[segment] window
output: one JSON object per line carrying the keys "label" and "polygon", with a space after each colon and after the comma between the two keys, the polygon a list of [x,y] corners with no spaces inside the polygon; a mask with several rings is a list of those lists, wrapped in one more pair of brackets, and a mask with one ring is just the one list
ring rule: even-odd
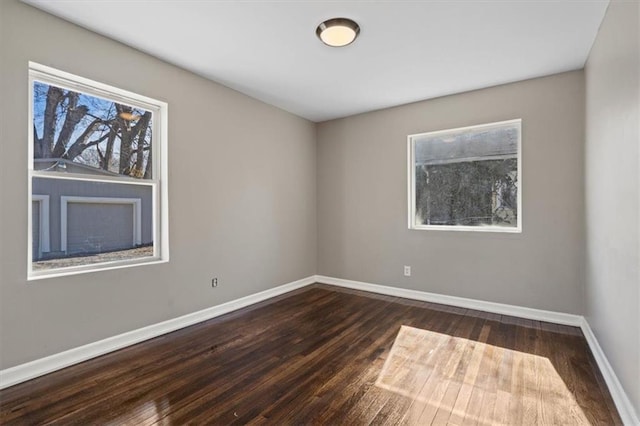
{"label": "window", "polygon": [[522,215],[521,206],[521,119],[495,123],[413,135],[408,136],[409,165],[409,229],[415,229],[492,231],[505,232],[521,232]]}
{"label": "window", "polygon": [[167,182],[167,107],[165,103],[30,62],[29,67],[30,116],[29,121],[29,187],[28,278],[33,279],[128,266],[168,261]]}

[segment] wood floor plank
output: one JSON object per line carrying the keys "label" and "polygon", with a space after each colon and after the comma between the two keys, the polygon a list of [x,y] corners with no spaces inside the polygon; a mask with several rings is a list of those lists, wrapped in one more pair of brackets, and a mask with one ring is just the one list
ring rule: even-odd
{"label": "wood floor plank", "polygon": [[125,424],[148,425],[190,424],[325,424],[329,425],[396,424],[508,425],[535,424],[620,425],[621,421],[580,329],[489,313],[321,285],[314,285],[56,372],[0,391],[0,424]]}
{"label": "wood floor plank", "polygon": [[497,383],[498,371],[502,361],[505,351],[501,350],[490,345],[489,350],[489,360],[490,360],[488,368],[486,386],[481,405],[480,414],[476,424],[483,425],[488,425],[496,423],[492,416],[493,416],[497,398]]}
{"label": "wood floor plank", "polygon": [[[380,398],[385,396],[386,392],[380,390],[376,382],[386,360],[383,356],[389,349],[403,321],[423,313],[414,308],[407,308],[406,313],[389,320],[389,326],[385,332],[378,335],[374,343],[374,348],[369,349],[363,370],[357,370],[343,369],[319,388],[319,396],[333,389],[341,389],[337,392],[332,392],[332,397],[336,408],[324,414],[321,405],[321,400],[317,400],[315,404],[305,408],[301,413],[301,420],[305,420],[306,414],[312,419],[330,419],[343,413],[348,413],[345,420],[348,424],[350,419],[359,420],[361,415],[356,410],[360,409],[362,414],[372,412],[368,409],[374,402],[370,401],[372,394],[376,394],[378,403]],[[357,357],[354,362],[361,362]]]}
{"label": "wood floor plank", "polygon": [[539,401],[539,392],[537,387],[541,382],[537,379],[543,372],[538,370],[538,366],[535,360],[537,356],[535,353],[535,341],[537,338],[536,331],[537,325],[535,321],[522,324],[524,342],[523,347],[525,353],[523,362],[525,374],[523,378],[524,382],[523,407],[522,409],[524,425],[534,425],[539,424],[537,405]]}
{"label": "wood floor plank", "polygon": [[486,324],[483,324],[482,330],[477,342],[469,343],[472,347],[472,352],[469,364],[464,375],[458,395],[452,408],[452,412],[450,417],[448,423],[454,425],[463,425],[468,412],[473,416],[477,416],[477,412],[467,411],[468,406],[471,411],[478,408],[475,406],[469,407],[475,384],[478,378],[480,368],[487,345],[481,344],[487,341],[490,329]]}
{"label": "wood floor plank", "polygon": [[[484,351],[477,377],[473,385],[473,391],[465,413],[464,425],[483,425],[486,420],[490,424],[492,420],[488,419],[483,420],[483,412],[491,412],[493,407],[492,399],[495,400],[495,391],[491,392],[495,387],[496,382],[494,374],[496,368],[494,364],[496,364],[496,353],[505,352],[489,344],[484,345]],[[484,325],[490,330],[492,326],[491,324]]]}
{"label": "wood floor plank", "polygon": [[[379,350],[380,346],[392,341],[396,333],[393,324],[400,324],[403,318],[411,315],[411,307],[403,311],[399,311],[397,315],[390,316],[386,322],[390,325],[386,330],[379,329],[365,337],[369,339],[373,344],[367,348],[358,347],[355,341],[349,341],[348,349],[340,354],[340,367],[335,372],[331,372],[323,383],[319,382],[314,393],[316,405],[305,406],[305,399],[313,388],[305,390],[301,389],[294,389],[297,395],[293,403],[300,402],[301,409],[294,412],[280,409],[284,405],[277,401],[270,407],[265,415],[278,424],[307,424],[313,421],[317,411],[321,411],[320,404],[328,399],[319,397],[328,390],[335,388],[343,384],[343,391],[339,394],[333,393],[332,398],[336,403],[341,399],[345,400],[339,410],[335,410],[332,414],[341,413],[341,424],[348,424],[354,422],[359,423],[361,416],[355,414],[359,407],[364,407],[368,405],[364,397],[371,388],[375,388],[376,377],[382,366],[380,356],[383,351]],[[355,371],[344,367],[351,362],[361,364],[364,368]]]}
{"label": "wood floor plank", "polygon": [[[448,387],[449,383],[446,379],[454,374],[460,362],[464,349],[464,344],[454,338],[444,335],[437,340],[432,338],[428,342],[435,346],[434,353],[428,358],[428,362],[422,361],[420,367],[430,374],[422,374],[414,368],[410,370],[413,377],[418,379],[409,384],[410,391],[409,396],[413,401],[407,410],[409,423],[419,422],[427,409],[434,413],[439,407]],[[422,425],[430,423],[422,420]]]}
{"label": "wood floor plank", "polygon": [[[260,372],[267,372],[269,367],[281,364],[278,358],[272,358],[258,366],[251,366],[257,346],[265,350],[276,349],[282,344],[282,340],[272,339],[267,331],[270,326],[257,316],[254,323],[230,327],[226,324],[220,329],[221,333],[213,335],[209,333],[191,338],[197,338],[199,351],[187,351],[191,355],[185,359],[180,358],[168,364],[164,362],[160,364],[162,369],[175,369],[180,372],[179,377],[158,375],[158,371],[151,375],[146,375],[138,379],[136,392],[132,392],[126,387],[119,387],[111,391],[111,396],[106,404],[100,399],[93,398],[92,404],[80,408],[82,414],[67,413],[65,417],[73,417],[84,423],[89,423],[102,419],[112,420],[116,418],[124,422],[130,420],[125,416],[116,417],[117,407],[135,404],[140,400],[157,400],[165,397],[172,401],[176,400],[183,401],[193,396],[193,386],[200,388],[202,384],[222,379],[227,376],[229,370],[235,368],[238,376],[254,374],[256,369]],[[280,304],[272,307],[274,318],[289,319],[281,310]],[[226,348],[217,346],[228,341],[227,333],[233,335],[232,343]],[[330,293],[329,298],[322,301],[319,306],[323,306],[332,301]],[[222,391],[231,387],[232,383],[227,383],[217,390]],[[286,341],[293,336],[285,332],[281,338]],[[221,354],[232,354],[221,359]]]}
{"label": "wood floor plank", "polygon": [[[271,326],[249,309],[242,324],[219,323],[220,332],[213,335],[206,331],[205,325],[218,324],[219,318],[214,320],[181,330],[78,365],[55,373],[56,377],[60,376],[61,382],[56,383],[56,400],[41,398],[30,404],[31,414],[34,424],[45,421],[38,415],[46,413],[47,417],[72,418],[77,411],[97,416],[110,406],[104,404],[105,400],[121,405],[131,397],[131,385],[135,384],[136,395],[141,398],[148,389],[155,389],[167,382],[174,384],[188,380],[187,373],[191,370],[193,378],[201,375],[200,368],[191,366],[204,358],[210,357],[214,349],[228,350],[232,347],[240,347],[243,341],[251,338],[251,333],[259,333]],[[301,305],[294,298],[281,301],[273,306],[274,317],[277,322],[291,317],[290,308],[295,309]],[[46,377],[25,383],[26,390],[33,384],[40,387],[26,394],[22,386],[14,387],[19,398],[31,398],[31,395],[46,391]],[[169,336],[180,341],[197,341],[199,345],[184,345],[180,351],[175,350],[174,341]],[[163,371],[170,371],[175,369],[181,372],[179,380],[169,375],[163,376]],[[83,386],[77,384],[83,382],[95,382],[91,392],[86,392]],[[235,332],[234,338],[227,337],[227,329],[231,326]],[[0,411],[0,422],[11,420],[11,416],[3,418],[4,411]],[[331,293],[326,292],[318,296],[325,298],[333,297]],[[168,387],[164,386],[160,392],[167,392]],[[82,374],[74,375],[75,370]],[[16,410],[13,415],[20,415]],[[331,303],[331,299],[325,301]]]}
{"label": "wood floor plank", "polygon": [[[370,325],[376,321],[379,314],[387,305],[381,305],[379,311],[369,310],[369,318],[364,322],[357,321],[362,327],[356,326],[356,322],[339,334],[341,338],[333,339],[332,343],[325,342],[311,351],[306,351],[299,361],[299,365],[288,365],[283,371],[283,377],[274,376],[278,387],[282,386],[285,391],[262,412],[263,417],[275,420],[290,421],[293,414],[298,415],[290,410],[283,410],[283,407],[300,406],[320,384],[329,380],[338,369],[344,368],[346,360],[350,358],[354,362],[363,362],[369,353],[364,354],[358,349],[361,341],[370,339],[375,331]],[[252,392],[262,395],[269,395],[273,389],[275,383],[271,380],[254,388]],[[326,359],[332,360],[327,367]],[[244,419],[241,417],[238,421],[242,423]],[[301,370],[305,374],[299,374]]]}
{"label": "wood floor plank", "polygon": [[[483,322],[483,319],[477,316],[463,318],[459,325],[452,334],[456,345],[453,351],[449,354],[444,354],[445,357],[449,357],[454,362],[449,365],[454,368],[447,371],[437,366],[433,369],[445,374],[439,378],[444,380],[448,379],[448,383],[445,383],[446,388],[437,405],[434,405],[432,398],[427,399],[426,396],[422,398],[414,400],[411,407],[405,415],[407,423],[414,424],[421,421],[420,419],[427,410],[427,415],[438,415],[448,418],[458,394],[462,378],[466,371],[471,353],[471,345],[468,345],[465,339],[470,338],[479,328]],[[425,385],[421,392],[424,394],[431,388]]]}

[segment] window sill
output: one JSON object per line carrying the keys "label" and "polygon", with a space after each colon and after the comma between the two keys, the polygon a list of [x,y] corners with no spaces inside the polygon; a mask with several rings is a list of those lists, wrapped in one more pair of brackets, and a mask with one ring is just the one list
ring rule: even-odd
{"label": "window sill", "polygon": [[458,231],[481,232],[506,233],[522,233],[522,226],[514,227],[484,226],[465,226],[443,225],[415,225],[409,227],[410,230],[429,231]]}
{"label": "window sill", "polygon": [[33,271],[28,274],[27,281],[32,281],[51,278],[55,278],[88,273],[139,266],[160,264],[169,262],[168,256],[165,258],[155,257],[138,259],[127,261],[122,261],[106,262],[98,264],[79,266],[64,268],[60,268],[48,271]]}

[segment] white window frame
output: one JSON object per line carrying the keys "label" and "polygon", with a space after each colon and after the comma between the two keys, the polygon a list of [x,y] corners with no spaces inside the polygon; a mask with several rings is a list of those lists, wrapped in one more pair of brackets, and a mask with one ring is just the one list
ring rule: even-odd
{"label": "white window frame", "polygon": [[[436,131],[408,135],[407,140],[407,160],[408,212],[408,229],[413,230],[459,231],[488,232],[513,233],[522,233],[522,135],[522,119],[512,119],[503,121]],[[452,133],[459,133],[467,131],[474,131],[507,126],[508,125],[514,126],[518,129],[517,152],[517,226],[513,227],[498,226],[434,225],[425,225],[417,224],[415,220],[416,209],[415,188],[415,139],[419,137],[442,135]]]}
{"label": "white window frame", "polygon": [[[29,62],[28,94],[29,98],[28,131],[28,193],[30,194],[28,208],[27,280],[34,280],[142,265],[165,263],[169,261],[168,192],[167,178],[168,174],[168,107],[167,103],[33,62]],[[39,195],[33,194],[33,179],[39,177],[54,179],[66,179],[96,182],[151,186],[153,213],[152,223],[154,248],[152,257],[112,261],[46,270],[33,271],[32,208],[33,201],[40,201]],[[116,177],[35,170],[33,156],[34,142],[33,125],[33,86],[35,81],[118,102],[153,112],[152,126],[154,147],[152,160],[153,179],[137,179],[124,176]],[[106,200],[102,197],[63,197],[60,202],[83,202],[79,199]],[[141,230],[141,214],[134,222],[135,233]],[[141,235],[134,235],[134,241],[141,241]],[[138,214],[140,209],[134,207],[134,214]],[[41,239],[41,243],[44,252],[44,246]]]}

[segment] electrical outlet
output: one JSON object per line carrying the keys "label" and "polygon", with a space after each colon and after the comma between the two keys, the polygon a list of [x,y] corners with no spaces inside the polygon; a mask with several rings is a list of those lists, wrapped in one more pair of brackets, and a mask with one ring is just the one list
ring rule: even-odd
{"label": "electrical outlet", "polygon": [[212,278],[211,282],[211,286],[213,287],[217,287],[218,285],[218,278]]}
{"label": "electrical outlet", "polygon": [[411,276],[411,266],[406,266],[405,264],[404,269],[404,276]]}

